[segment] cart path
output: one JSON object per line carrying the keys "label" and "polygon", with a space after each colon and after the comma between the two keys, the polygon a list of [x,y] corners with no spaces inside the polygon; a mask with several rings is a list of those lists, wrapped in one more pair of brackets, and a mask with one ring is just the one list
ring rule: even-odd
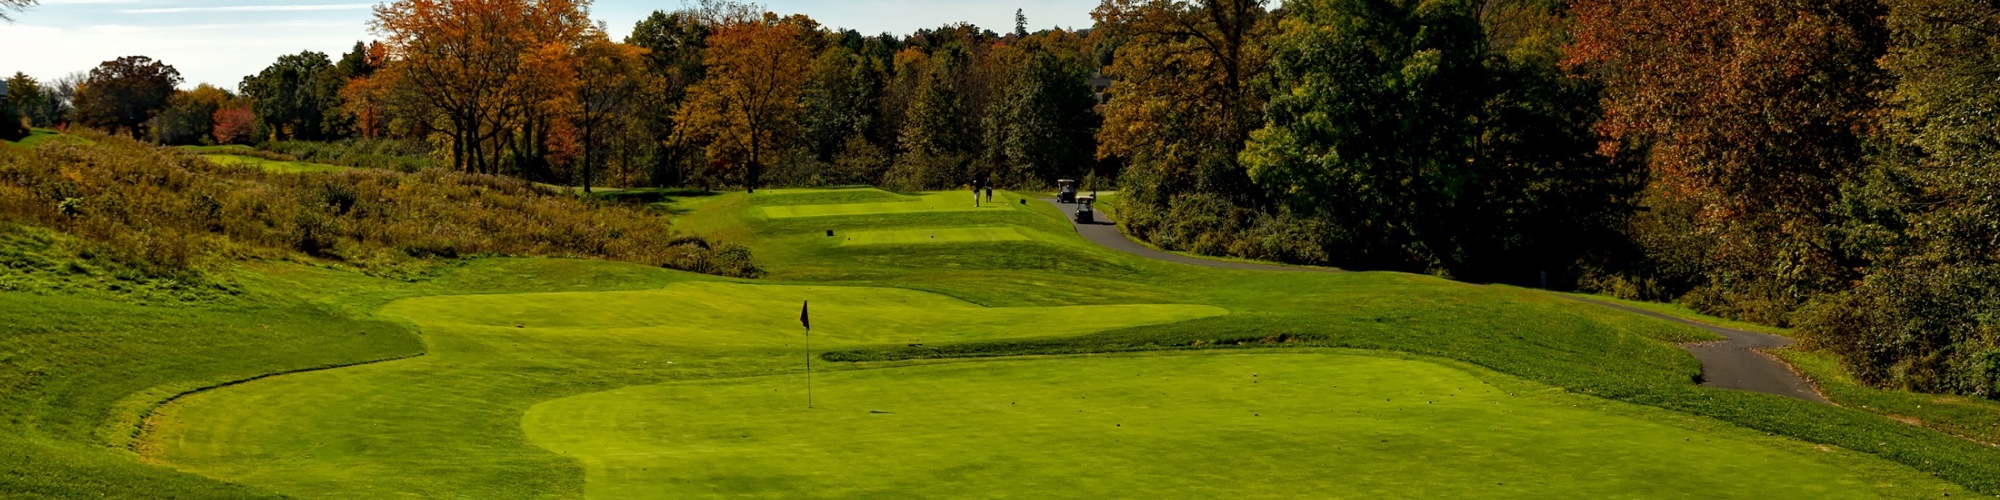
{"label": "cart path", "polygon": [[1041,199],[1041,201],[1055,207],[1066,216],[1080,235],[1086,239],[1111,249],[1152,259],[1205,267],[1240,270],[1307,272],[1345,272],[1336,269],[1288,266],[1198,258],[1157,250],[1129,239],[1120,230],[1101,210],[1097,212],[1097,222],[1092,224],[1076,223],[1073,217],[1075,204],[1061,204],[1052,199]]}
{"label": "cart path", "polygon": [[1783,336],[1726,328],[1614,303],[1564,295],[1569,299],[1695,327],[1717,334],[1727,340],[1681,345],[1700,361],[1702,366],[1701,386],[1735,389],[1779,395],[1824,404],[1832,404],[1818,392],[1813,384],[1793,370],[1790,366],[1760,350],[1791,346],[1795,340]]}
{"label": "cart path", "polygon": [[[1787,337],[1720,327],[1641,309],[1595,300],[1563,296],[1577,301],[1700,328],[1724,337],[1724,341],[1683,345],[1702,365],[1702,386],[1760,392],[1825,404],[1830,404],[1809,382],[1784,363],[1758,350],[1790,346],[1794,341]],[[1183,264],[1225,269],[1298,272],[1345,272],[1337,269],[1298,267],[1204,259],[1156,250],[1129,239],[1099,210],[1099,222],[1092,224],[1080,224],[1070,219],[1077,232],[1086,239],[1111,249],[1144,257]],[[1074,205],[1056,203],[1053,199],[1041,199],[1066,214],[1074,214]]]}

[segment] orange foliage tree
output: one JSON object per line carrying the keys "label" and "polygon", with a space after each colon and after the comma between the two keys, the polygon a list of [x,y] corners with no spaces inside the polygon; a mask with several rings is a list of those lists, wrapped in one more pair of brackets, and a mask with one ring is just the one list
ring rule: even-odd
{"label": "orange foliage tree", "polygon": [[538,109],[561,85],[552,85],[544,72],[535,71],[540,55],[565,51],[576,44],[589,26],[586,0],[399,0],[377,6],[371,28],[383,37],[393,60],[390,73],[409,82],[433,111],[438,130],[450,138],[454,165],[462,171],[496,172],[503,153],[520,138],[515,134],[524,126],[533,126]]}
{"label": "orange foliage tree", "polygon": [[765,155],[793,133],[800,110],[800,95],[807,77],[811,55],[800,39],[805,33],[797,23],[782,22],[776,15],[766,13],[760,17],[733,15],[718,19],[709,38],[705,63],[707,78],[689,89],[689,98],[676,119],[684,125],[677,133],[678,140],[706,144],[712,162],[721,159],[739,159],[745,186],[754,191],[763,172]]}
{"label": "orange foliage tree", "polygon": [[1707,310],[1775,323],[1814,292],[1839,287],[1856,263],[1843,261],[1841,243],[1827,231],[1841,187],[1858,176],[1885,80],[1877,61],[1887,50],[1882,3],[1870,0],[1725,0],[1713,3],[1666,0],[1581,0],[1572,7],[1576,22],[1566,63],[1595,73],[1605,83],[1605,120],[1600,126],[1610,154],[1629,146],[1650,166],[1653,182],[1633,235],[1675,280],[1697,293],[1688,300]]}

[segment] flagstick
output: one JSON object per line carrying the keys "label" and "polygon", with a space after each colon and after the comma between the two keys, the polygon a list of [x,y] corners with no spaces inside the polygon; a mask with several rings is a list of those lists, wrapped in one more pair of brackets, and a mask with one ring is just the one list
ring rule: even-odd
{"label": "flagstick", "polygon": [[810,329],[808,325],[806,328],[805,342],[806,348],[806,365],[807,371],[806,375],[808,388],[808,409],[813,408],[812,397],[811,370],[811,358],[812,358],[810,346]]}

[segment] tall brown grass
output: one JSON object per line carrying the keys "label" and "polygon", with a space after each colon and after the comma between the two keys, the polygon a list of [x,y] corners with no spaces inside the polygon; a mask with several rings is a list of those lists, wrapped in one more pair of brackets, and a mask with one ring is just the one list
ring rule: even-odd
{"label": "tall brown grass", "polygon": [[221,259],[310,257],[381,269],[434,259],[489,255],[569,257],[627,261],[710,274],[745,277],[759,274],[746,248],[676,233],[664,216],[642,209],[555,192],[516,179],[428,170],[412,174],[364,168],[328,174],[271,174],[251,167],[217,165],[192,154],[87,131],[84,140],[0,150],[0,220],[51,228],[95,242],[122,261],[162,274],[193,272]]}

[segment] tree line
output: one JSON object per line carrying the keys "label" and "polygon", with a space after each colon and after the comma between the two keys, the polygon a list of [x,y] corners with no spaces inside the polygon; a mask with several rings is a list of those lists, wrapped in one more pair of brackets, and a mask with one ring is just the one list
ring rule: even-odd
{"label": "tree line", "polygon": [[286,57],[236,88],[173,91],[178,75],[154,61],[129,57],[43,87],[47,100],[16,105],[36,123],[66,120],[164,141],[253,142],[277,138],[415,141],[457,169],[587,185],[730,186],[873,184],[908,190],[949,188],[982,179],[1028,188],[1072,177],[1121,190],[1121,226],[1133,236],[1172,250],[1600,292],[1640,299],[1677,301],[1705,312],[1796,328],[1807,341],[1835,352],[1865,382],[1929,391],[2000,397],[2000,113],[2000,5],[1988,0],[1309,0],[1103,0],[1089,29],[994,32],[962,23],[895,36],[829,29],[802,15],[780,16],[753,5],[710,1],[644,18],[623,41],[611,41],[576,0],[402,0],[378,7],[372,27],[381,38],[335,60],[312,52]]}

